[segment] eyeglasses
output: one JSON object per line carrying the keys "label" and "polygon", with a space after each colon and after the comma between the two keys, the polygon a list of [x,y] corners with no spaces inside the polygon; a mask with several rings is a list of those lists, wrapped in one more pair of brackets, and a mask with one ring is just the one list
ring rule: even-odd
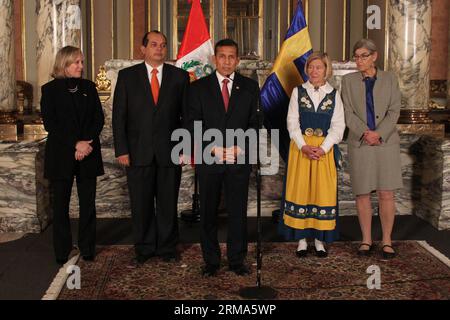
{"label": "eyeglasses", "polygon": [[354,55],[353,56],[353,60],[356,61],[360,59],[360,60],[365,61],[373,54],[371,53],[368,54]]}

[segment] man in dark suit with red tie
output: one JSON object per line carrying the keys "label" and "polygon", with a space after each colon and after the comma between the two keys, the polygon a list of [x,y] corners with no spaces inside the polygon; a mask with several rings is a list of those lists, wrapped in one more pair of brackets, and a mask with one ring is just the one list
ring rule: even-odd
{"label": "man in dark suit with red tie", "polygon": [[173,261],[177,259],[176,247],[178,240],[177,207],[179,187],[181,176],[181,161],[175,164],[171,159],[171,152],[175,142],[171,141],[172,131],[183,127],[183,122],[186,118],[189,77],[188,73],[171,65],[164,63],[167,55],[167,38],[158,31],[151,31],[144,36],[141,49],[145,62],[119,71],[113,104],[113,127],[115,154],[119,163],[126,167],[131,207],[136,257],[138,263],[143,263],[151,257],[157,255],[162,257],[164,261]]}
{"label": "man in dark suit with red tie", "polygon": [[[193,132],[194,122],[201,121],[203,131],[214,128],[222,133],[224,144],[216,141],[210,152],[216,161],[211,164],[204,163],[196,165],[199,178],[200,198],[201,245],[205,265],[202,271],[203,276],[215,276],[220,266],[221,253],[217,237],[217,213],[221,195],[222,185],[224,185],[226,206],[228,221],[227,254],[229,269],[239,275],[249,274],[249,269],[244,263],[247,252],[247,204],[249,180],[251,166],[248,162],[249,147],[248,142],[244,145],[238,145],[234,140],[226,141],[226,129],[245,130],[258,127],[257,107],[259,102],[259,87],[256,81],[243,76],[237,73],[236,69],[239,63],[238,52],[238,46],[232,39],[225,39],[218,42],[215,47],[215,61],[217,70],[210,75],[194,82],[191,86],[189,102],[189,131]],[[202,143],[202,155],[205,149],[209,153],[210,143]],[[238,160],[243,155],[246,160],[242,165]]]}

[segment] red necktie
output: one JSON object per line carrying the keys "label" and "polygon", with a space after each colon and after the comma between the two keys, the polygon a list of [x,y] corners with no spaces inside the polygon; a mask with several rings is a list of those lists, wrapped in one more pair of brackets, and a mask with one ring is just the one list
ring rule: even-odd
{"label": "red necktie", "polygon": [[230,100],[228,88],[227,83],[228,85],[229,81],[228,79],[225,79],[221,82],[223,83],[222,90],[222,95],[225,108],[226,113],[228,110],[229,98]]}
{"label": "red necktie", "polygon": [[151,82],[151,89],[155,105],[157,104],[159,95],[159,90],[160,88],[157,76],[158,72],[158,70],[157,69],[153,69],[151,73],[152,73]]}

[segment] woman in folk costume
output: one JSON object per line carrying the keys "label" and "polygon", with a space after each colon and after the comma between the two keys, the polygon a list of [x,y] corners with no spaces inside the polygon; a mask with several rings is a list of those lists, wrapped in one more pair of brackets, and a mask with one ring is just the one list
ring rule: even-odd
{"label": "woman in folk costume", "polygon": [[340,95],[326,80],[332,75],[332,64],[326,53],[314,52],[308,58],[305,67],[305,71],[310,80],[292,91],[287,118],[287,127],[291,138],[287,168],[284,199],[282,203],[280,224],[281,230],[287,240],[299,240],[296,256],[303,257],[307,255],[307,239],[314,239],[315,254],[320,257],[326,257],[328,253],[323,243],[330,243],[337,239],[338,235],[337,226],[338,211],[337,188],[337,162],[340,157],[340,153],[337,145],[342,139],[345,128],[344,110]]}

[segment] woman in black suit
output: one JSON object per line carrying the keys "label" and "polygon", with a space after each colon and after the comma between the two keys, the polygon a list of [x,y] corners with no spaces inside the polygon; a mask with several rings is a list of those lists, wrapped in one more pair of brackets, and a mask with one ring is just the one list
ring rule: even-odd
{"label": "woman in black suit", "polygon": [[103,164],[101,154],[99,136],[104,124],[104,115],[94,82],[81,78],[83,69],[83,54],[79,48],[68,46],[61,49],[57,54],[52,75],[54,79],[42,87],[41,109],[45,128],[48,133],[45,155],[44,177],[50,180],[53,196],[53,241],[57,264],[63,264],[67,261],[72,248],[72,240],[69,213],[69,205],[74,176],[76,178],[80,212],[78,236],[78,245],[82,256],[84,260],[92,261],[95,256],[96,218],[95,202],[96,190],[96,177],[104,174]]}

